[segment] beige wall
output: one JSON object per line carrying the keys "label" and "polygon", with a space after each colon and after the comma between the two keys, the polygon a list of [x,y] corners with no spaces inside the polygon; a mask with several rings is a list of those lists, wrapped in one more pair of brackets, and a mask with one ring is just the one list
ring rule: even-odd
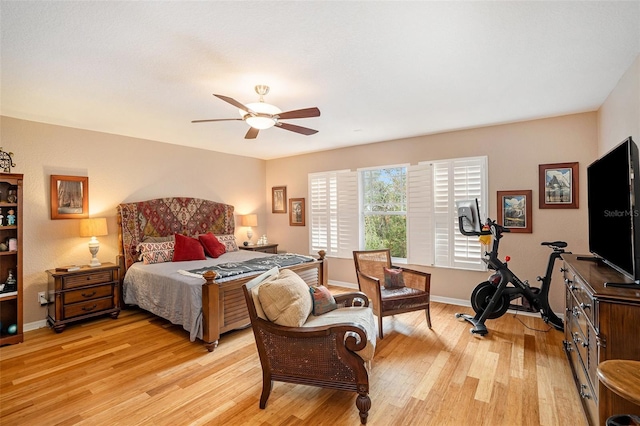
{"label": "beige wall", "polygon": [[640,54],[617,84],[605,101],[598,112],[598,153],[600,157],[628,137],[632,136],[636,144],[640,144]]}
{"label": "beige wall", "polygon": [[[308,227],[289,227],[287,214],[271,214],[271,186],[287,185],[288,198],[307,197],[307,175],[311,172],[344,169],[399,163],[416,163],[423,160],[483,155],[489,156],[490,216],[496,216],[496,190],[533,189],[533,234],[512,234],[504,237],[501,253],[512,257],[511,265],[520,277],[533,280],[543,272],[548,252],[538,244],[544,240],[565,239],[574,253],[587,253],[586,184],[586,165],[630,135],[640,140],[640,56],[621,78],[598,113],[589,113],[405,139],[268,161],[259,160],[120,136],[0,117],[3,150],[14,152],[15,173],[25,173],[25,324],[45,320],[46,312],[36,302],[37,292],[46,289],[46,270],[62,264],[87,262],[89,255],[85,239],[77,237],[78,220],[49,220],[49,175],[54,174],[89,176],[90,215],[108,217],[110,235],[101,239],[99,258],[103,261],[113,261],[117,252],[115,209],[118,203],[167,196],[189,196],[200,197],[235,205],[237,214],[257,212],[260,226],[255,230],[255,235],[268,234],[269,240],[280,244],[280,249],[305,253],[308,249]],[[538,164],[572,161],[580,162],[580,208],[576,210],[547,210],[538,208]],[[467,300],[473,287],[488,275],[483,273],[424,267],[433,274],[433,292],[435,296]],[[353,262],[349,259],[331,259],[330,280],[355,284]],[[562,288],[556,279],[551,302],[556,312],[563,309]],[[244,240],[245,230],[241,228],[236,235]]]}
{"label": "beige wall", "polygon": [[[566,240],[574,253],[587,253],[586,166],[597,157],[597,114],[593,112],[560,117],[432,135],[322,152],[267,161],[267,203],[270,210],[270,190],[272,186],[287,185],[288,197],[307,197],[307,175],[311,172],[357,168],[402,163],[415,163],[425,160],[487,155],[489,164],[490,217],[495,218],[497,207],[496,190],[533,190],[533,234],[508,234],[502,241],[500,254],[512,256],[510,266],[523,279],[529,279],[534,285],[536,276],[544,274],[549,250],[540,246],[540,242],[559,239]],[[580,209],[538,209],[538,164],[579,162],[579,189]],[[434,296],[467,300],[476,284],[486,279],[487,273],[425,267],[432,275],[432,291]],[[306,253],[308,249],[308,227],[289,227],[287,214],[268,214],[269,239],[278,242],[282,249]],[[332,259],[329,268],[329,280],[356,283],[352,259]],[[558,313],[564,310],[563,284],[557,276],[552,293],[552,306]]]}
{"label": "beige wall", "polygon": [[[108,218],[109,236],[99,238],[101,245],[98,257],[101,261],[115,262],[117,247],[116,207],[119,203],[171,196],[191,196],[223,202],[234,205],[236,214],[258,213],[259,225],[255,233],[266,232],[265,175],[265,162],[260,160],[114,135],[1,117],[2,147],[6,152],[13,152],[16,165],[11,172],[24,173],[24,324],[40,322],[46,318],[46,309],[37,304],[37,292],[46,290],[47,274],[43,271],[65,264],[86,264],[90,258],[86,239],[78,236],[79,220],[50,220],[49,176],[53,174],[89,176],[89,208],[91,216]],[[246,228],[239,228],[237,234],[239,240],[246,238]]]}

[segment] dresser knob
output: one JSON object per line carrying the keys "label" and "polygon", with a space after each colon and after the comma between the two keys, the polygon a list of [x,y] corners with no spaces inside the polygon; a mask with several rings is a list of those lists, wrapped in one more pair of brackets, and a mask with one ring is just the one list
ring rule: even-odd
{"label": "dresser knob", "polygon": [[587,385],[583,384],[581,384],[580,389],[580,396],[585,399],[590,399],[591,397],[589,393],[587,393],[588,388]]}

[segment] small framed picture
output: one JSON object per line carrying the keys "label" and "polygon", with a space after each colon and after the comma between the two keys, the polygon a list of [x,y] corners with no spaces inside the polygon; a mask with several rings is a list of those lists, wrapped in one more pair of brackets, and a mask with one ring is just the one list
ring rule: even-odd
{"label": "small framed picture", "polygon": [[532,233],[532,190],[515,190],[513,191],[497,191],[498,213],[498,224],[509,229],[511,232],[520,233]]}
{"label": "small framed picture", "polygon": [[51,175],[50,185],[51,213],[51,219],[68,219],[89,218],[89,213],[88,208],[89,204],[88,199],[88,177],[73,176]]}
{"label": "small framed picture", "polygon": [[286,186],[279,186],[277,187],[272,187],[272,213],[287,213],[287,207],[286,203],[287,201]]}
{"label": "small framed picture", "polygon": [[578,194],[579,178],[578,174],[579,166],[578,162],[566,163],[545,164],[539,165],[539,208],[544,209],[579,209]]}
{"label": "small framed picture", "polygon": [[290,226],[305,226],[305,198],[290,198],[289,201],[289,222]]}

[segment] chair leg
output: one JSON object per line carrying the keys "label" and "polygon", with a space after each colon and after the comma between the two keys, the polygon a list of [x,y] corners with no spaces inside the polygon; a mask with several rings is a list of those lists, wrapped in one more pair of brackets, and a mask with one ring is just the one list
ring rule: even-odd
{"label": "chair leg", "polygon": [[263,386],[259,407],[263,410],[266,406],[267,401],[270,395],[270,393],[272,389],[273,382],[270,377],[263,376]]}
{"label": "chair leg", "polygon": [[378,323],[379,339],[383,340],[383,333],[382,318],[383,318],[381,314],[379,314],[378,317]]}
{"label": "chair leg", "polygon": [[430,330],[432,327],[432,325],[430,315],[430,303],[425,310],[426,314],[427,323]]}
{"label": "chair leg", "polygon": [[367,424],[368,412],[371,407],[371,400],[368,394],[368,390],[362,388],[358,390],[358,395],[356,399],[356,405],[359,411],[360,421],[361,419],[361,424]]}

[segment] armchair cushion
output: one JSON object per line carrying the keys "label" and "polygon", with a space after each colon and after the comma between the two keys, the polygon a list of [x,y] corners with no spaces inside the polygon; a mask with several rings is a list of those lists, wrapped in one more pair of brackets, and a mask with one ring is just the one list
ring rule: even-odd
{"label": "armchair cushion", "polygon": [[381,289],[381,304],[383,310],[390,310],[409,309],[415,307],[422,306],[429,302],[429,293],[418,290],[408,287],[394,288],[390,289],[386,287]]}
{"label": "armchair cushion", "polygon": [[318,286],[314,286],[310,287],[310,291],[313,302],[313,315],[320,315],[331,311],[337,309],[337,304],[334,297],[327,288],[322,285]]}
{"label": "armchair cushion", "polygon": [[383,267],[384,273],[384,288],[401,288],[405,286],[403,275],[403,271],[400,269],[395,269]]}
{"label": "armchair cushion", "polygon": [[265,314],[270,321],[282,326],[295,327],[299,327],[303,325],[312,311],[313,306],[311,298],[309,294],[309,287],[304,280],[293,271],[286,269],[279,270],[278,278],[272,279],[262,283],[258,288],[258,297],[261,306]]}

